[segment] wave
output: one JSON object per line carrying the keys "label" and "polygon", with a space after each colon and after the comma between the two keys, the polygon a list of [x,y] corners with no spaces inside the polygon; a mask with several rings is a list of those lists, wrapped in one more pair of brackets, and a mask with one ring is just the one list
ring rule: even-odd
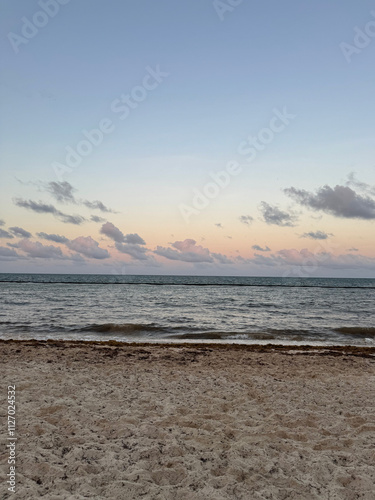
{"label": "wave", "polygon": [[375,339],[375,327],[340,327],[342,328],[337,328],[333,330],[336,332],[345,335],[357,336],[362,337],[368,337],[366,338],[374,337]]}
{"label": "wave", "polygon": [[109,323],[104,324],[93,324],[80,328],[74,331],[85,332],[94,332],[104,334],[110,334],[114,333],[119,334],[134,334],[142,332],[147,333],[155,332],[160,333],[167,332],[169,329],[153,324],[142,324],[134,323],[136,324],[128,323],[121,324]]}

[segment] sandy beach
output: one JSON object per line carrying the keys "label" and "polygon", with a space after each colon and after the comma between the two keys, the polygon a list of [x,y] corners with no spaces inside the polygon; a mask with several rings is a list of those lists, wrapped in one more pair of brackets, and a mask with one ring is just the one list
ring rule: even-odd
{"label": "sandy beach", "polygon": [[[1,368],[4,396],[7,386],[16,385],[16,494],[9,492],[3,476],[0,498],[35,499],[150,499],[165,500],[276,499],[361,499],[374,500],[375,485],[375,348],[295,348],[272,346],[198,346],[128,345],[73,342],[3,341],[0,345]],[[1,410],[4,438],[0,457],[9,473],[6,420],[7,407],[5,400]]]}

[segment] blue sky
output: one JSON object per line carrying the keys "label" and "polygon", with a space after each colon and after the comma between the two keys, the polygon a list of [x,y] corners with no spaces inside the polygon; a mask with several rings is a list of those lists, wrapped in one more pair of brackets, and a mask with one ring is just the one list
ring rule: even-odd
{"label": "blue sky", "polygon": [[[332,254],[328,264],[318,257],[318,274],[375,276],[374,225],[374,98],[375,9],[372,1],[287,1],[244,2],[192,0],[184,2],[142,0],[95,2],[87,0],[1,1],[2,71],[0,90],[2,103],[0,216],[3,231],[18,226],[33,234],[29,242],[46,246],[36,233],[61,234],[70,240],[89,237],[109,252],[106,258],[97,259],[79,252],[84,262],[71,261],[68,249],[60,245],[62,257],[56,258],[56,251],[34,252],[14,237],[0,240],[4,247],[0,270],[104,272],[119,262],[134,272],[150,272],[146,265],[155,266],[154,272],[205,274],[279,274],[301,265],[301,258],[285,260],[281,251],[306,250],[316,256],[328,251]],[[98,214],[126,234],[141,234],[147,245],[148,263],[112,247],[113,239],[102,234],[100,223],[89,222],[88,207],[77,204],[77,196],[89,200],[100,200],[114,211]],[[74,169],[68,169],[59,177],[52,165],[66,164],[66,147],[75,148],[85,137],[83,131],[96,130],[104,119],[111,122],[111,130]],[[210,173],[222,171],[230,160],[239,162],[243,170],[198,213],[193,205],[194,189],[202,191],[211,180]],[[239,154],[239,145],[269,127],[276,110],[295,116],[263,146],[252,163]],[[54,204],[60,212],[79,212],[86,221],[71,225],[56,217],[15,203],[15,198]],[[50,182],[66,182],[76,190],[73,207],[51,195]],[[114,103],[126,95],[142,96],[122,121]],[[158,247],[203,255],[198,246],[209,251],[213,261],[190,260],[190,256],[158,252]],[[315,249],[317,238],[300,236],[320,231],[326,234],[331,247]],[[162,75],[152,90],[140,90],[149,73]],[[301,193],[291,198],[284,190],[292,187],[320,198],[309,202]],[[343,204],[365,205],[367,212],[343,210]],[[25,38],[25,23],[46,25],[34,28],[33,37]],[[272,248],[265,261],[252,247]],[[195,209],[188,221],[182,216],[181,206]],[[224,255],[231,263],[224,264],[212,255]],[[190,240],[197,242],[193,246],[173,244]],[[253,218],[248,224],[240,222],[241,215]],[[278,210],[293,217],[277,218]],[[318,191],[328,185],[333,192]],[[337,185],[348,189],[335,191]]]}

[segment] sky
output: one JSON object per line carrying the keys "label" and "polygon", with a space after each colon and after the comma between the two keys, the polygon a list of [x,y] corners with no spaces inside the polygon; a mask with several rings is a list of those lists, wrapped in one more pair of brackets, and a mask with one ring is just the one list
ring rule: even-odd
{"label": "sky", "polygon": [[0,272],[223,275],[309,277],[375,277],[375,167],[374,152],[375,8],[372,1],[326,0],[253,1],[239,0],[141,0],[94,2],[87,0],[1,0],[0,153]]}

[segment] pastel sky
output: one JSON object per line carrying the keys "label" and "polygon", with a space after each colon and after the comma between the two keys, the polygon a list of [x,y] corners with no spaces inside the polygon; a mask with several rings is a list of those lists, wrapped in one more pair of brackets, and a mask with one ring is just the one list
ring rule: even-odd
{"label": "pastel sky", "polygon": [[267,1],[215,0],[144,0],[93,2],[89,0],[22,0],[1,2],[1,93],[2,117],[0,125],[0,272],[142,274],[189,274],[202,275],[375,277],[375,162],[374,157],[375,9],[373,1],[314,0]]}

